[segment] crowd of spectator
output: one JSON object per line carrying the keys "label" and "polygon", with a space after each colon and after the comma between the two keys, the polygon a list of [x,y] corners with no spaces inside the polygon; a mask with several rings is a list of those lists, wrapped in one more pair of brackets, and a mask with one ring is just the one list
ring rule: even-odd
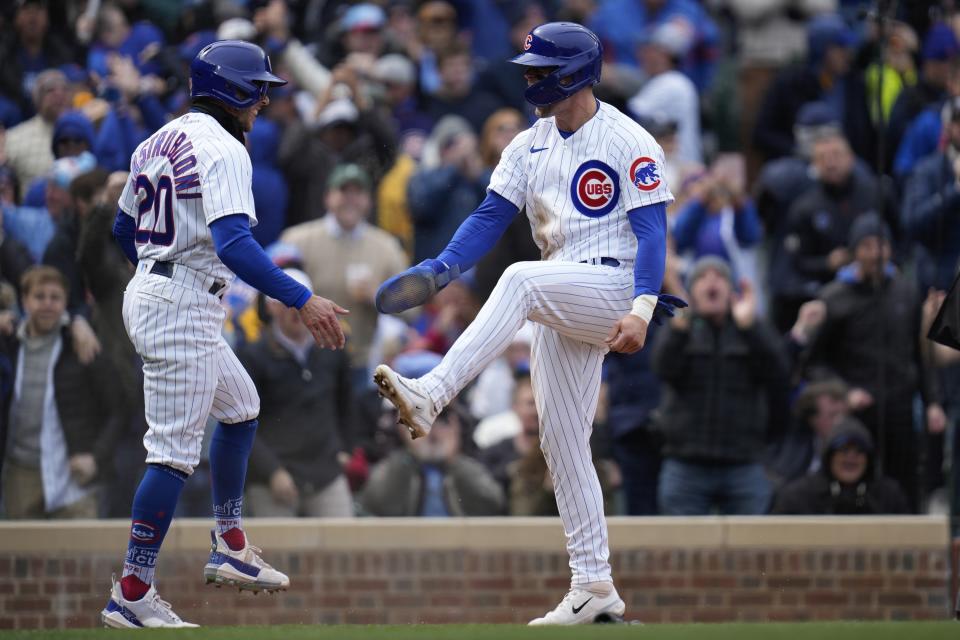
{"label": "crowd of spectator", "polygon": [[[664,292],[686,297],[691,306],[651,332],[640,354],[607,356],[591,451],[610,514],[850,514],[942,511],[958,492],[960,359],[924,339],[960,260],[960,15],[953,2],[877,3],[861,0],[254,0],[15,0],[0,12],[0,443],[3,515],[7,518],[126,517],[144,455],[139,441],[145,430],[140,364],[123,328],[120,311],[130,268],[109,233],[133,149],[163,124],[189,110],[188,63],[210,41],[237,37],[261,44],[288,85],[275,89],[247,138],[259,224],[253,233],[277,265],[306,286],[350,309],[345,352],[319,350],[292,311],[237,281],[226,295],[227,334],[262,398],[261,423],[249,466],[248,503],[251,516],[375,516],[549,515],[557,512],[550,477],[539,446],[537,410],[529,377],[530,339],[527,330],[438,419],[429,437],[411,442],[372,386],[370,372],[382,361],[409,378],[429,371],[473,318],[506,265],[539,257],[525,215],[519,215],[487,258],[421,308],[395,317],[377,314],[373,298],[380,281],[438,252],[481,199],[502,150],[533,119],[520,71],[505,61],[533,26],[553,18],[579,21],[597,32],[606,50],[598,95],[644,124],[666,151],[664,174],[674,194]],[[210,500],[202,462],[180,503],[183,515],[208,515]]]}

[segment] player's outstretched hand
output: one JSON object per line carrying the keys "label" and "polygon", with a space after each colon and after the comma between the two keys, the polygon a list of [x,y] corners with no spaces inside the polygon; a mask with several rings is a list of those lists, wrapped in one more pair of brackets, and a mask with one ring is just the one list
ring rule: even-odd
{"label": "player's outstretched hand", "polygon": [[342,327],[339,322],[338,315],[346,315],[350,312],[331,301],[314,294],[303,306],[299,311],[301,320],[311,332],[318,346],[335,350],[345,347],[345,338]]}
{"label": "player's outstretched hand", "polygon": [[634,314],[630,313],[617,321],[606,340],[607,345],[611,351],[629,354],[637,353],[644,345],[649,324]]}

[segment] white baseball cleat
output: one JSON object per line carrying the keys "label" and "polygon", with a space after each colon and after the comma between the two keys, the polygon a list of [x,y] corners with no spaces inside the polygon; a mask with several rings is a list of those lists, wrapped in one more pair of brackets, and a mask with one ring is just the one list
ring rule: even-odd
{"label": "white baseball cleat", "polygon": [[578,588],[572,588],[566,595],[557,607],[543,616],[530,621],[529,626],[552,625],[567,625],[590,624],[597,622],[598,617],[607,622],[621,619],[625,611],[625,604],[614,588],[609,595],[602,597]]}
{"label": "white baseball cleat", "polygon": [[417,380],[402,377],[386,365],[380,365],[375,369],[374,380],[380,390],[380,394],[391,402],[397,408],[399,415],[399,422],[408,428],[413,439],[428,435],[438,414],[433,402]]}
{"label": "white baseball cleat", "polygon": [[101,612],[101,620],[106,627],[121,628],[194,628],[199,625],[183,621],[172,609],[171,605],[159,597],[155,585],[151,584],[150,588],[142,598],[134,601],[129,601],[123,598],[119,582],[114,575],[111,579],[112,583],[110,600]]}
{"label": "white baseball cleat", "polygon": [[211,529],[212,548],[208,562],[204,568],[204,576],[207,584],[226,585],[258,593],[262,591],[273,592],[287,589],[290,584],[289,578],[265,562],[260,556],[262,550],[246,542],[245,548],[234,552],[216,531]]}

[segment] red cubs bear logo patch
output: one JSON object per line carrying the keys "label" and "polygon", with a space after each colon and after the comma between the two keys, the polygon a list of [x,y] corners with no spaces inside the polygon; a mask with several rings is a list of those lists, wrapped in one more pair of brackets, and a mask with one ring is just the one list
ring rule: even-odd
{"label": "red cubs bear logo patch", "polygon": [[655,160],[649,157],[644,156],[636,159],[632,164],[630,168],[630,179],[633,185],[640,190],[645,192],[652,191],[661,185],[661,181],[659,173],[659,169]]}

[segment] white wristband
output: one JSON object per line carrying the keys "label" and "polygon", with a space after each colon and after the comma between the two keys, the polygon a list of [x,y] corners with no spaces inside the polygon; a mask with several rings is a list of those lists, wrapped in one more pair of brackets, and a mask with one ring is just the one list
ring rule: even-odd
{"label": "white wristband", "polygon": [[658,296],[650,294],[635,297],[630,313],[638,317],[643,320],[648,324],[650,323],[652,316],[658,300]]}

